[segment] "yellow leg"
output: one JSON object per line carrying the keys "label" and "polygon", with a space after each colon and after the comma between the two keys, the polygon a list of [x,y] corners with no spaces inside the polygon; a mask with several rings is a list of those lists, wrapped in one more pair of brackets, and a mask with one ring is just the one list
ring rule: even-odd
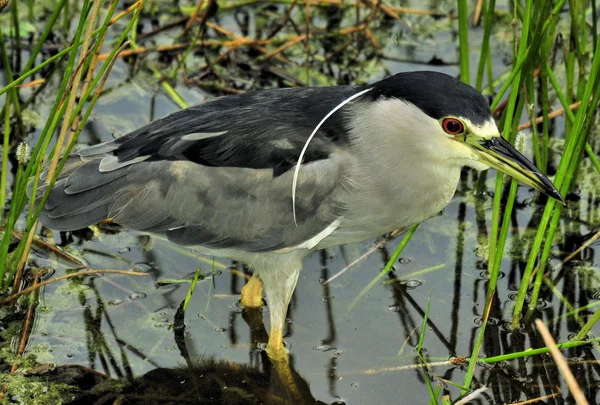
{"label": "yellow leg", "polygon": [[276,361],[287,360],[288,356],[288,351],[285,347],[283,343],[283,329],[276,327],[272,327],[270,331],[268,342],[266,350],[267,354],[272,360]]}
{"label": "yellow leg", "polygon": [[244,307],[249,308],[258,308],[262,306],[262,293],[263,287],[262,282],[257,275],[253,275],[250,279],[242,289],[241,296],[241,303]]}

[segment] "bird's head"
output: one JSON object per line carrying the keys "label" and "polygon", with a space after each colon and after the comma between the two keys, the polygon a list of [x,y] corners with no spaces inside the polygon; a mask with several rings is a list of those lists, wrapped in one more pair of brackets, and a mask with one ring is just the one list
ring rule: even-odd
{"label": "bird's head", "polygon": [[511,176],[520,181],[563,203],[563,198],[550,180],[508,142],[503,139],[495,123],[487,101],[480,93],[473,88],[448,75],[435,72],[422,71],[397,74],[374,84],[372,97],[381,101],[377,107],[388,110],[385,114],[393,119],[403,130],[402,136],[419,137],[416,141],[425,148],[439,161],[461,166],[466,165],[481,170],[491,167]]}

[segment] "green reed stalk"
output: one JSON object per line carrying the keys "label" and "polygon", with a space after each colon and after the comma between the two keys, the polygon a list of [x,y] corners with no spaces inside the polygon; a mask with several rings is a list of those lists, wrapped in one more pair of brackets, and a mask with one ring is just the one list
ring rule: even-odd
{"label": "green reed stalk", "polygon": [[[0,59],[2,63],[4,71],[5,78],[7,82],[11,82],[13,79],[13,75],[11,65],[8,58],[8,52],[6,48],[6,43],[1,28],[0,29]],[[12,90],[8,96],[12,98],[12,104],[14,111],[21,133],[24,133],[24,129],[21,118],[21,111],[20,102],[18,97],[18,93],[16,89],[12,89]],[[0,116],[1,118],[3,112],[6,111],[6,107],[3,107]]]}
{"label": "green reed stalk", "polygon": [[[60,109],[56,110],[60,103],[64,94],[64,90],[62,90],[62,85],[66,86],[68,82],[66,81],[61,84],[61,88],[59,91],[60,99],[58,96],[38,142],[32,154],[32,158],[38,158],[39,155],[45,155],[47,146],[47,143],[44,147],[44,143],[47,134],[53,134],[58,122],[66,110],[66,106],[64,104]],[[21,212],[25,203],[26,203],[27,197],[24,192],[27,180],[34,172],[35,167],[31,166],[28,166],[26,176],[21,183],[18,183],[14,190],[23,192],[17,195],[21,197],[19,200],[17,212]],[[116,3],[113,1],[110,6],[103,26],[94,32],[99,32],[101,39],[104,35],[104,34],[108,28],[110,20],[116,8]],[[74,110],[78,113],[91,92],[91,87],[86,94],[80,98],[78,109]],[[93,48],[94,52],[99,44],[97,42]],[[73,49],[71,46],[69,49]]]}
{"label": "green reed stalk", "polygon": [[584,325],[580,331],[575,337],[574,339],[575,341],[580,340],[584,340],[588,335],[588,334],[596,323],[600,320],[600,310],[596,310],[595,312],[585,325]]}
{"label": "green reed stalk", "polygon": [[583,93],[587,76],[586,72],[588,59],[587,58],[587,38],[588,32],[587,27],[585,7],[585,0],[579,0],[578,18],[575,21],[576,25],[575,29],[577,34],[575,44],[575,49],[578,66],[577,98],[581,97]]}
{"label": "green reed stalk", "polygon": [[[549,132],[550,124],[548,116],[550,109],[548,75],[546,69],[542,69],[540,75],[542,115],[543,116],[542,127],[542,143],[540,160],[536,162],[542,173],[547,174],[549,159]],[[556,23],[554,23],[549,31],[549,34],[541,49],[540,61],[549,61],[553,42],[554,32],[556,28]]]}
{"label": "green reed stalk", "polygon": [[[491,364],[506,361],[549,353],[550,349],[546,347],[534,349],[530,348],[524,351],[511,353],[502,355],[479,359],[479,362],[486,364]],[[592,340],[586,341],[571,341],[557,344],[558,349],[565,349],[577,347],[590,344],[596,342],[600,342],[600,337]]]}
{"label": "green reed stalk", "polygon": [[[493,299],[495,294],[497,283],[500,273],[500,267],[505,244],[509,232],[511,214],[515,200],[518,186],[518,182],[512,179],[505,211],[503,217],[502,225],[499,238],[498,237],[499,248],[492,266],[486,296],[486,303],[484,307],[483,320],[475,342],[463,384],[464,387],[470,387],[471,382],[473,377],[478,358],[485,336],[485,332]],[[520,111],[523,107],[523,101],[521,101],[518,110]],[[517,145],[517,149],[522,149],[523,145]],[[512,130],[516,131],[516,124]],[[467,390],[463,390],[464,395]]]}
{"label": "green reed stalk", "polygon": [[470,80],[469,75],[469,50],[468,37],[469,29],[467,0],[457,0],[458,14],[459,45],[460,65],[460,79],[465,83],[469,84]]}
{"label": "green reed stalk", "polygon": [[[486,296],[486,302],[483,313],[483,322],[476,339],[464,379],[463,386],[468,389],[470,387],[477,363],[477,359],[484,340],[486,327],[500,272],[500,268],[505,245],[510,225],[510,220],[517,190],[517,180],[512,180],[508,198],[503,217],[502,225],[499,233],[503,175],[499,172],[497,173],[492,215],[492,227],[489,237],[489,243],[488,272],[490,276]],[[506,139],[513,142],[516,135],[518,120],[514,120],[515,115],[518,117],[523,108],[524,97],[520,97],[517,104],[517,98],[522,80],[522,72],[520,68],[514,75],[513,85],[503,119],[503,134]],[[519,63],[527,58],[529,35],[533,29],[531,25],[532,15],[534,8],[534,0],[528,0],[523,18],[519,45],[516,51],[514,69],[518,69]],[[545,16],[541,13],[540,20]],[[463,395],[467,392],[463,390]]]}
{"label": "green reed stalk", "polygon": [[487,62],[489,65],[491,55],[490,48],[490,39],[496,0],[489,0],[489,3],[484,1],[484,17],[483,21],[484,27],[484,31],[482,41],[482,45],[478,63],[476,81],[475,88],[481,92],[485,67]]}
{"label": "green reed stalk", "polygon": [[[500,210],[503,181],[504,175],[498,170],[496,177],[495,193],[493,202],[492,221],[492,227],[490,232],[488,266],[488,272],[494,272],[495,268],[495,264],[500,262],[496,260],[496,255],[502,256],[505,241],[498,240],[498,231],[500,220]],[[512,143],[516,134],[512,130],[515,113],[519,116],[521,109],[516,112],[517,100],[520,91],[520,87],[522,80],[522,70],[519,69],[515,77],[512,89],[509,97],[509,101],[505,110],[503,134],[505,139]],[[516,60],[522,60],[526,55],[527,45],[530,29],[531,17],[533,9],[533,0],[528,0],[519,42],[516,56]],[[504,215],[506,219],[510,217],[511,212],[507,210]],[[499,245],[500,249],[497,249]]]}
{"label": "green reed stalk", "polygon": [[70,5],[68,0],[65,4],[65,6],[63,16],[63,30],[66,36],[67,34],[68,36],[70,25]]}
{"label": "green reed stalk", "polygon": [[533,145],[534,163],[535,161],[538,165],[540,164],[542,151],[541,150],[540,140],[536,123],[535,125],[536,114],[537,108],[536,110],[535,96],[534,79],[533,75],[529,75],[525,78],[526,96],[526,100],[527,104],[526,109],[529,120],[532,124],[531,126],[532,134],[531,138]]}
{"label": "green reed stalk", "polygon": [[[43,31],[31,52],[29,57],[21,71],[29,71],[35,62],[35,60],[42,48],[48,36],[51,32],[60,13],[66,0],[59,0],[59,3],[55,7],[53,12],[45,26]],[[5,109],[0,110],[0,119],[4,113]],[[11,84],[15,80],[7,80],[7,83]],[[7,89],[6,86],[0,94],[4,93]],[[20,83],[20,82],[15,84],[15,86]],[[10,87],[14,89],[14,86]]]}
{"label": "green reed stalk", "polygon": [[[575,121],[572,127],[572,131],[567,140],[554,182],[555,185],[563,195],[567,193],[578,163],[580,155],[584,147],[588,132],[585,127],[590,128],[599,95],[598,90],[598,80],[600,68],[600,53],[595,53],[593,59],[592,66],[582,99],[582,103],[577,113]],[[519,289],[513,315],[512,326],[517,327],[520,321],[529,282],[548,226],[552,220],[551,229],[556,229],[562,207],[556,207],[556,200],[549,199],[544,210]],[[546,237],[546,242],[549,246],[545,247],[544,251],[549,255],[554,233],[550,231]],[[534,287],[534,293],[540,290],[542,275],[538,273]],[[543,273],[545,264],[543,255],[538,272]],[[594,100],[589,100],[594,93]]]}
{"label": "green reed stalk", "polygon": [[0,176],[0,220],[2,220],[6,203],[6,197],[8,193],[8,182],[7,184],[8,168],[9,140],[10,138],[10,97],[6,97],[5,109],[8,113],[5,114],[4,121],[3,146],[2,147],[2,160]]}
{"label": "green reed stalk", "polygon": [[[7,185],[8,167],[9,141],[10,135],[10,102],[16,92],[11,92],[11,94],[7,94],[3,111],[6,111],[4,118],[4,129],[2,153],[2,170],[0,174],[0,219],[2,219],[4,215],[4,211],[6,203],[6,197],[8,193],[8,183]],[[10,66],[8,60],[8,56],[1,27],[0,30],[0,59],[6,68],[4,70],[6,82],[12,80],[12,76]]]}
{"label": "green reed stalk", "polygon": [[[77,42],[75,42],[61,51],[24,73],[16,79],[7,84],[4,88],[0,89],[0,95],[1,95],[14,88],[25,81],[29,77],[42,69],[52,63],[57,61],[70,52],[75,48],[79,47],[83,42],[83,38]],[[100,38],[106,30],[105,26],[98,28],[92,32],[92,37],[98,36],[100,33]],[[63,16],[66,12],[67,6],[69,2],[65,1],[64,5],[64,9]],[[84,13],[84,9],[82,9],[82,13]],[[116,21],[111,22],[115,23]],[[119,17],[122,18],[123,16]]]}
{"label": "green reed stalk", "polygon": [[52,31],[57,20],[63,8],[67,2],[67,0],[59,0],[54,9],[50,17],[48,18],[43,30],[35,45],[30,54],[30,55],[23,68],[22,71],[26,71],[30,70],[33,66],[36,58],[39,54],[48,36]]}
{"label": "green reed stalk", "polygon": [[[520,71],[525,63],[529,62],[529,58],[534,54],[538,47],[540,41],[544,36],[563,6],[566,0],[558,0],[557,3],[552,11],[546,19],[541,29],[534,37],[534,39],[525,52],[524,58],[517,61],[517,65],[514,67],[506,81],[498,92],[491,106],[492,110],[496,108],[501,101],[505,93],[512,84],[516,76]],[[551,5],[549,1],[548,1],[543,4]]]}
{"label": "green reed stalk", "polygon": [[[24,207],[26,200],[26,184],[30,175],[39,163],[39,154],[43,144],[49,143],[53,133],[53,128],[50,132],[52,122],[58,121],[56,114],[61,99],[66,90],[68,79],[73,68],[75,58],[77,51],[77,47],[70,47],[72,51],[70,60],[68,65],[48,120],[33,152],[32,157],[23,176],[16,180],[13,193],[13,199],[11,203],[6,231],[0,244],[0,290],[2,290],[2,282],[5,289],[10,283],[10,279],[5,279],[5,273],[7,269],[6,263],[8,254],[8,243],[9,245],[12,230],[17,219]],[[85,13],[82,13],[75,38],[74,43],[79,43],[79,39],[85,23]],[[85,0],[83,11],[88,5],[89,1]]]}
{"label": "green reed stalk", "polygon": [[598,17],[597,14],[596,0],[591,0],[592,20],[592,32],[593,48],[593,52],[594,54],[597,50],[598,37],[597,22]]}
{"label": "green reed stalk", "polygon": [[427,363],[422,353],[423,344],[427,327],[427,322],[429,317],[431,298],[433,291],[433,289],[429,295],[424,315],[418,342],[416,350],[418,357],[424,367],[423,370],[425,375],[424,377],[430,398],[430,404],[438,404],[437,398],[439,393],[440,392],[436,393],[433,388],[432,382],[426,366]]}
{"label": "green reed stalk", "polygon": [[[574,123],[575,119],[575,115],[569,107],[569,103],[561,89],[561,87],[549,64],[547,61],[542,72],[549,78],[555,92],[565,112],[566,117],[570,124]],[[600,174],[600,161],[594,152],[589,142],[586,142],[585,147],[586,152],[591,161],[593,165],[597,170]]]}
{"label": "green reed stalk", "polygon": [[[576,116],[569,107],[569,103],[566,97],[562,91],[561,87],[547,60],[543,68],[543,69],[550,81],[556,94],[562,105],[565,111],[565,114],[570,125],[574,124],[576,120]],[[549,256],[552,243],[548,243],[547,241],[542,254],[540,264],[532,292],[528,312],[529,317],[535,308],[540,291],[545,264]],[[553,222],[548,233],[549,235],[553,235],[558,224],[558,218],[555,224]],[[591,150],[591,146],[586,141],[585,147]]]}
{"label": "green reed stalk", "polygon": [[[13,256],[18,257],[23,253],[27,236],[32,231],[32,227],[39,216],[52,188],[70,153],[75,143],[99,96],[97,91],[93,97],[75,135],[66,150],[55,174],[49,183],[48,188],[42,197],[33,215],[28,217],[27,221],[26,230],[20,243],[13,253]],[[81,111],[87,100],[98,84],[101,79],[104,80],[109,68],[112,67],[120,44],[124,42],[140,13],[144,3],[142,3],[142,6],[137,10],[117,41],[108,58],[90,84],[86,93],[81,96],[79,103],[69,118],[69,125],[72,125],[76,117]],[[113,2],[102,28],[104,31],[108,28],[111,17],[115,10],[116,2]],[[64,113],[64,106],[54,117],[50,126],[55,129],[57,125],[57,118]],[[42,157],[45,153],[48,145],[45,141],[40,150]],[[16,267],[11,266],[11,270],[9,280],[14,274]],[[25,182],[22,188],[24,193],[27,186]],[[32,201],[35,200],[35,196],[31,195]],[[53,151],[55,152],[57,145],[55,145]],[[18,211],[21,212],[23,207]]]}
{"label": "green reed stalk", "polygon": [[[585,146],[585,141],[592,125],[594,114],[600,98],[600,78],[596,75],[597,81],[595,88],[594,98],[585,117],[584,117],[581,125],[576,133],[578,137],[573,158],[568,168],[565,181],[565,185],[561,190],[562,194],[567,194],[569,186],[579,167],[579,163]],[[558,206],[555,210],[550,225],[541,257],[538,271],[531,293],[527,316],[529,317],[535,309],[545,270],[545,267],[550,255],[555,232],[558,226],[563,206]]]}
{"label": "green reed stalk", "polygon": [[[60,117],[56,114],[61,100],[66,90],[69,78],[74,67],[75,57],[77,53],[77,47],[71,47],[71,55],[49,118],[34,150],[23,180],[26,184],[27,180],[40,161],[38,154],[42,151],[42,157],[46,150],[43,145],[47,148],[55,128],[52,123],[56,124]],[[5,279],[5,274],[7,269],[6,262],[8,254],[8,245],[10,241],[12,230],[17,219],[24,207],[25,201],[26,186],[20,186],[18,182],[14,186],[13,199],[9,212],[9,218],[6,231],[0,244],[0,291],[4,290],[10,285],[11,277]],[[87,13],[82,13],[77,31],[73,42],[78,43],[86,21],[85,14]],[[86,10],[89,4],[89,0],[85,0],[83,10]],[[23,237],[22,242],[27,239]],[[13,270],[10,274],[14,274]]]}
{"label": "green reed stalk", "polygon": [[21,48],[21,39],[19,23],[18,11],[18,7],[19,1],[10,1],[10,7],[11,17],[14,33],[14,37],[16,45],[17,52],[20,52]]}
{"label": "green reed stalk", "polygon": [[600,160],[596,155],[593,149],[589,143],[586,143],[585,148],[587,154],[594,167],[595,167],[599,174],[600,174]]}

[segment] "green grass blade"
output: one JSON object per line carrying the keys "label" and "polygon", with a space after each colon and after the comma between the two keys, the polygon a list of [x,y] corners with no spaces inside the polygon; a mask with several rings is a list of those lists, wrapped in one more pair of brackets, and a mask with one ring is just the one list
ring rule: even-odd
{"label": "green grass blade", "polygon": [[199,278],[201,274],[201,269],[199,266],[196,271],[193,279],[188,289],[183,305],[183,309],[184,313],[186,311],[193,294],[194,291]]}
{"label": "green grass blade", "polygon": [[351,303],[347,309],[350,310],[367,294],[369,290],[375,286],[391,269],[394,264],[398,259],[402,251],[418,227],[418,225],[413,225],[406,234],[394,253],[390,258],[384,268],[359,294]]}
{"label": "green grass blade", "polygon": [[469,66],[469,47],[468,36],[469,32],[467,0],[457,0],[458,14],[459,45],[460,63],[460,79],[465,83],[469,84],[470,80],[469,73],[470,75]]}

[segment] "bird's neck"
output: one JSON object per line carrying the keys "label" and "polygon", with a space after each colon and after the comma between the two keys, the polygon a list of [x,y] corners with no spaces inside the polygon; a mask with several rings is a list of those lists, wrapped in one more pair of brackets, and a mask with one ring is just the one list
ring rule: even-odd
{"label": "bird's neck", "polygon": [[352,152],[355,157],[356,166],[353,186],[357,191],[354,195],[368,196],[366,201],[356,200],[353,212],[363,212],[374,211],[383,214],[376,216],[382,220],[381,226],[394,228],[400,226],[409,226],[422,221],[438,213],[451,199],[456,189],[460,175],[460,165],[454,161],[437,159],[436,150],[427,143],[427,132],[419,138],[419,131],[427,131],[427,128],[403,127],[407,123],[390,116],[387,111],[371,111],[371,119],[354,123],[351,133]]}

